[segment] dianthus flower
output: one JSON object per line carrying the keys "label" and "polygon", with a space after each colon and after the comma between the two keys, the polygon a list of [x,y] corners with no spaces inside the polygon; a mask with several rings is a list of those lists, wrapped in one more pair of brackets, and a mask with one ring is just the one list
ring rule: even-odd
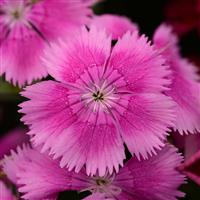
{"label": "dianthus flower", "polygon": [[8,177],[12,179],[14,173],[19,192],[23,194],[22,198],[30,200],[56,198],[60,192],[68,190],[89,191],[93,194],[85,199],[101,200],[105,199],[114,200],[147,200],[151,199],[156,200],[174,200],[178,197],[184,196],[183,192],[178,191],[178,187],[184,182],[184,176],[179,173],[176,168],[182,161],[182,156],[177,153],[177,149],[167,144],[162,150],[158,152],[157,156],[153,156],[147,160],[138,161],[138,159],[133,158],[126,163],[124,167],[120,169],[119,173],[114,173],[111,175],[107,174],[102,177],[95,175],[91,177],[86,175],[85,169],[82,169],[80,173],[70,172],[65,168],[59,168],[59,160],[52,160],[46,153],[42,154],[38,151],[27,146],[20,148],[18,147],[17,152],[12,151],[11,156],[7,156],[3,161],[3,168]]}
{"label": "dianthus flower", "polygon": [[111,14],[102,14],[104,15],[99,15],[93,16],[93,17],[90,23],[90,26],[95,26],[99,28],[100,29],[105,29],[106,33],[109,35],[111,35],[113,40],[116,40],[124,35],[127,31],[131,31],[132,32],[137,31],[138,33],[139,29],[138,26],[126,17],[124,16],[115,15]]}
{"label": "dianthus flower", "polygon": [[149,153],[151,155],[156,153],[155,149],[160,149],[164,144],[168,128],[173,125],[173,103],[170,98],[162,93],[168,90],[167,86],[171,81],[165,77],[171,74],[167,66],[163,65],[163,59],[158,55],[159,53],[149,44],[144,36],[138,38],[138,33],[128,33],[123,36],[111,50],[111,38],[103,31],[98,31],[94,26],[89,32],[83,27],[72,39],[52,44],[52,48],[46,50],[44,61],[48,71],[57,81],[45,81],[27,87],[22,93],[23,96],[31,99],[19,105],[23,108],[19,111],[26,114],[22,119],[26,124],[30,125],[30,130],[29,135],[31,135],[33,144],[37,146],[42,145],[42,151],[50,150],[50,154],[54,154],[54,158],[62,158],[60,164],[62,167],[67,166],[70,171],[74,168],[77,173],[85,163],[86,165],[87,174],[96,174],[97,169],[101,177],[106,171],[113,172],[113,167],[117,172],[119,169],[119,164],[123,166],[123,159],[125,158],[123,142],[125,142],[130,152],[138,157],[147,158]]}
{"label": "dianthus flower", "polygon": [[47,75],[46,69],[41,63],[40,57],[42,54],[45,46],[61,37],[65,36],[76,27],[85,24],[88,20],[88,15],[90,12],[85,3],[80,0],[69,0],[65,1],[51,0],[1,0],[0,5],[0,57],[0,75],[5,74],[6,80],[11,81],[15,84],[23,85],[27,82],[30,83],[33,79],[37,79]]}
{"label": "dianthus flower", "polygon": [[176,35],[172,33],[171,27],[165,25],[161,25],[156,31],[154,35],[154,42],[158,49],[160,49],[161,53],[166,59],[166,63],[170,65],[172,72],[172,79],[171,90],[167,91],[166,94],[173,98],[176,103],[176,118],[175,125],[174,129],[181,133],[181,134],[190,132],[191,133],[200,132],[200,84],[196,66],[190,63],[185,59],[181,57],[177,44],[178,42]]}

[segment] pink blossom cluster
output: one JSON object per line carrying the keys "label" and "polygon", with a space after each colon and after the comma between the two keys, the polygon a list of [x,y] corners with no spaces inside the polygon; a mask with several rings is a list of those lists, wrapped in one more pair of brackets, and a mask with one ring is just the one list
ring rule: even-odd
{"label": "pink blossom cluster", "polygon": [[[8,81],[23,88],[21,95],[27,99],[19,105],[19,112],[23,114],[21,121],[30,128],[26,133],[30,138],[29,142],[23,138],[9,146],[10,138],[0,145],[15,149],[0,162],[3,177],[6,175],[6,181],[0,179],[0,200],[13,200],[19,198],[30,200],[53,200],[58,199],[59,193],[68,190],[75,190],[79,192],[89,191],[91,194],[84,200],[174,200],[185,195],[178,189],[185,181],[185,175],[200,184],[200,176],[188,168],[199,160],[200,136],[200,84],[196,66],[181,56],[178,44],[178,38],[169,25],[163,24],[156,29],[151,42],[145,35],[140,33],[139,26],[126,17],[108,14],[96,16],[90,7],[98,1],[84,0],[1,0],[0,5],[0,73]],[[187,140],[187,134],[194,134],[199,141],[198,146],[185,162],[178,149],[169,143],[167,136],[171,135],[175,136],[174,130]],[[17,188],[17,194],[12,194],[11,186]],[[130,160],[125,151],[126,147],[131,155]],[[52,76],[51,81],[46,75]],[[34,79],[40,81],[33,83]],[[45,81],[40,79],[46,77]]]}

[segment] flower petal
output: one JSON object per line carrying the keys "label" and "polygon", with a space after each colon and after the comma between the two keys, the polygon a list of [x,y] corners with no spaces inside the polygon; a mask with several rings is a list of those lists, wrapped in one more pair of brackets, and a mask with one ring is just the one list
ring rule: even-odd
{"label": "flower petal", "polygon": [[196,82],[185,79],[184,77],[178,74],[176,74],[171,87],[172,87],[171,91],[169,91],[166,93],[174,99],[176,103],[176,120],[174,129],[179,131],[180,134],[186,133],[194,133],[200,131],[200,84]]}
{"label": "flower petal", "polygon": [[174,115],[173,110],[174,104],[172,100],[164,95],[154,94],[141,94],[139,95],[135,95],[131,97],[127,110],[121,115],[121,119],[119,119],[122,131],[122,137],[131,153],[136,155],[139,160],[141,155],[144,159],[148,158],[148,154],[152,155],[156,153],[155,149],[159,149],[164,145],[164,141],[167,134],[168,127],[173,126]]}
{"label": "flower petal", "polygon": [[135,32],[135,31],[138,32],[138,26],[132,22],[127,17],[123,16],[114,15],[110,14],[105,14],[98,16],[94,16],[91,21],[90,26],[95,26],[102,30],[105,29],[107,34],[110,35],[112,35],[112,39],[115,40],[116,40],[121,37],[128,31]]}
{"label": "flower petal", "polygon": [[159,200],[176,200],[176,197],[183,197],[184,195],[182,192],[178,191],[179,186],[184,183],[184,176],[179,173],[176,168],[181,162],[183,160],[181,155],[177,153],[177,149],[170,145],[166,145],[161,151],[159,151],[157,156],[152,157],[147,160],[138,161],[136,158],[132,158],[120,171],[117,175],[113,183],[115,186],[119,186],[122,190],[121,194],[117,196],[119,199],[150,200],[148,199]]}
{"label": "flower petal", "polygon": [[[38,23],[37,25],[40,30],[45,36],[48,40],[52,41],[53,40],[58,39],[58,37],[64,37],[64,35],[68,34],[76,28],[82,25],[86,25],[89,21],[89,17],[88,16],[92,14],[92,13],[91,9],[89,9],[87,4],[82,3],[82,0],[69,0],[65,1],[50,0],[46,0],[39,2],[36,6],[40,7],[39,6],[40,3],[44,10],[43,23]],[[37,13],[37,10],[34,11]],[[33,16],[36,17],[38,16]]]}
{"label": "flower petal", "polygon": [[42,53],[45,44],[43,40],[35,35],[29,37],[21,39],[16,39],[11,37],[4,41],[0,47],[1,54],[0,55],[1,65],[2,73],[5,72],[5,74],[6,80],[11,82],[16,85],[18,82],[19,86],[20,86],[24,85],[27,80],[27,83],[31,83],[33,79],[38,79],[43,77],[47,75],[46,69],[45,69],[43,65],[41,65],[40,57]]}
{"label": "flower petal", "polygon": [[10,156],[4,156],[4,159],[2,161],[2,166],[3,172],[7,175],[8,179],[14,183],[15,184],[17,184],[17,174],[18,170],[20,167],[23,161],[24,160],[28,157],[29,151],[29,147],[24,144],[22,150],[18,145],[17,150],[17,154],[15,151],[11,150]]}
{"label": "flower petal", "polygon": [[199,82],[200,78],[197,72],[197,67],[190,63],[186,60],[182,58],[179,52],[179,49],[177,45],[177,37],[172,32],[171,27],[165,25],[161,25],[156,31],[154,35],[154,42],[157,48],[163,50],[161,52],[166,59],[166,62],[170,65],[172,72],[172,77],[171,90],[167,91],[166,94],[171,97],[176,103],[176,119],[174,129],[179,131],[180,134],[186,133],[187,134],[188,132],[193,133],[200,131],[200,84]]}
{"label": "flower petal", "polygon": [[158,52],[153,48],[144,36],[139,37],[137,33],[135,32],[131,34],[127,33],[120,39],[119,39],[117,43],[113,49],[110,60],[107,66],[111,66],[124,76],[125,80],[126,80],[128,89],[137,92],[147,92],[160,93],[161,91],[168,90],[166,86],[170,84],[170,80],[166,78],[170,73],[167,66],[164,66],[164,60],[160,57]]}
{"label": "flower petal", "polygon": [[4,171],[8,176],[8,178],[11,178],[10,173],[7,169],[15,169],[11,172],[15,175],[16,182],[19,192],[24,194],[22,198],[31,200],[36,199],[55,199],[59,192],[67,190],[80,190],[88,187],[87,182],[87,176],[82,172],[78,174],[66,170],[59,167],[59,161],[51,159],[46,153],[42,154],[37,150],[24,145],[22,148],[18,147],[16,152],[12,151],[11,156],[3,160],[3,166]]}
{"label": "flower petal", "polygon": [[47,69],[51,76],[58,80],[62,82],[75,82],[80,76],[84,71],[93,66],[104,66],[110,54],[111,44],[111,39],[107,37],[105,32],[99,31],[98,32],[96,28],[92,27],[89,33],[86,28],[82,27],[82,29],[76,32],[76,38],[71,38],[65,41],[61,41],[61,40],[57,43],[52,44],[52,48],[48,48],[45,52],[44,63]]}
{"label": "flower petal", "polygon": [[68,129],[62,133],[62,136],[57,137],[57,142],[51,145],[52,149],[51,153],[55,155],[56,158],[62,156],[61,163],[60,162],[61,167],[67,166],[69,170],[75,169],[76,173],[80,171],[84,164],[86,165],[86,171],[88,175],[92,175],[99,174],[99,176],[104,176],[107,170],[108,170],[110,174],[114,171],[112,170],[119,171],[119,164],[123,166],[123,160],[125,157],[123,144],[120,137],[115,128],[114,125],[104,124],[96,124],[92,121],[90,122],[86,121],[84,122],[78,122],[73,125]]}

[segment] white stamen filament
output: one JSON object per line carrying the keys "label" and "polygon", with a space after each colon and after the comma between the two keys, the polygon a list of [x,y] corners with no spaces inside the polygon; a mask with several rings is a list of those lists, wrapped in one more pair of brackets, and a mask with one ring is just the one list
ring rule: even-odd
{"label": "white stamen filament", "polygon": [[121,193],[121,188],[117,186],[113,185],[113,183],[112,183],[115,177],[115,175],[110,175],[107,173],[102,177],[97,177],[99,176],[92,177],[90,183],[92,185],[80,191],[82,192],[89,191],[93,193],[104,193],[106,197],[110,198],[117,196]]}
{"label": "white stamen filament", "polygon": [[[81,96],[81,99],[88,107],[91,103],[92,107],[92,111],[94,112],[97,112],[97,108],[104,111],[105,112],[107,112],[107,109],[112,107],[113,101],[115,101],[119,100],[119,98],[115,92],[116,88],[111,86],[107,87],[106,81],[104,80],[100,87],[97,83],[92,83],[91,87],[85,86],[87,87],[83,87],[88,91]],[[107,88],[107,91],[104,89]]]}

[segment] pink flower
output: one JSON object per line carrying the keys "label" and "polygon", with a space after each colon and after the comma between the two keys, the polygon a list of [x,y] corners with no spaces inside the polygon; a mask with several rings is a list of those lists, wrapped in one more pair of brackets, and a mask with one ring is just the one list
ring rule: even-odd
{"label": "pink flower", "polygon": [[11,190],[8,189],[4,183],[0,180],[0,199],[3,200],[15,200],[17,199],[13,196],[15,195],[12,195]]}
{"label": "pink flower", "polygon": [[95,26],[99,28],[100,29],[105,29],[107,34],[112,36],[112,40],[116,40],[121,37],[128,31],[129,31],[133,32],[138,31],[138,26],[126,17],[122,16],[115,15],[109,14],[103,14],[105,15],[96,16],[95,15],[91,21],[90,26]]}
{"label": "pink flower", "polygon": [[166,92],[166,94],[173,98],[176,103],[176,120],[174,129],[179,131],[180,134],[186,133],[187,134],[188,132],[193,133],[200,131],[200,88],[199,77],[197,73],[197,67],[190,63],[185,59],[180,56],[179,50],[177,44],[177,37],[172,33],[171,28],[165,25],[161,25],[156,31],[154,35],[154,42],[157,47],[161,51],[162,55],[166,58],[166,62],[170,65],[173,72],[172,79],[171,90]]}
{"label": "pink flower", "polygon": [[0,7],[0,30],[1,34],[0,39],[1,62],[0,71],[0,75],[5,74],[6,80],[11,81],[15,84],[19,83],[19,87],[25,84],[25,82],[31,83],[33,79],[37,79],[47,75],[46,69],[41,63],[40,57],[42,54],[45,46],[61,37],[63,37],[75,28],[86,23],[88,19],[87,16],[90,12],[86,5],[80,0],[69,0],[65,1],[49,0],[19,0],[15,1],[11,0],[1,0]]}
{"label": "pink flower", "polygon": [[45,154],[41,154],[36,150],[24,146],[23,149],[18,149],[18,152],[14,152],[3,161],[4,171],[8,172],[7,168],[15,167],[13,169],[17,176],[17,183],[19,187],[19,191],[24,194],[22,197],[29,200],[36,199],[43,199],[52,196],[57,196],[61,192],[67,190],[88,191],[92,192],[92,196],[85,199],[101,200],[107,198],[111,200],[119,199],[128,200],[147,200],[151,199],[158,200],[174,200],[178,197],[184,196],[184,194],[176,189],[184,182],[184,176],[179,173],[175,168],[182,162],[182,156],[177,153],[177,149],[167,144],[162,150],[158,152],[158,155],[152,157],[147,160],[138,161],[135,157],[128,161],[124,167],[120,169],[119,173],[114,173],[111,175],[107,174],[101,178],[97,175],[91,177],[87,176],[84,169],[80,173],[70,172],[65,168],[60,168],[58,160],[53,160]]}
{"label": "pink flower", "polygon": [[18,145],[20,145],[25,142],[28,142],[29,138],[25,133],[25,130],[18,128],[17,128],[13,130],[7,133],[7,134],[0,138],[0,159],[3,158],[4,154],[5,154],[9,153],[11,149],[15,149]]}
{"label": "pink flower", "polygon": [[128,33],[122,37],[111,51],[111,40],[104,31],[97,31],[96,28],[91,28],[90,33],[83,27],[72,39],[55,43],[52,48],[46,51],[45,63],[49,72],[54,78],[61,82],[51,81],[46,81],[27,87],[22,95],[30,99],[30,100],[21,104],[21,112],[26,114],[22,119],[26,124],[30,125],[30,133],[34,145],[42,145],[42,152],[50,149],[50,153],[56,158],[62,157],[60,165],[62,167],[67,166],[70,171],[74,168],[77,173],[85,163],[86,165],[87,174],[96,174],[97,170],[102,177],[108,169],[111,174],[114,168],[117,172],[119,169],[119,164],[123,166],[123,159],[125,158],[123,142],[125,142],[131,153],[144,158],[156,153],[155,149],[160,149],[164,144],[166,133],[169,127],[173,125],[172,120],[174,119],[173,110],[173,103],[170,98],[161,93],[168,90],[167,85],[171,82],[166,77],[170,73],[167,66],[163,65],[163,60],[150,44],[144,36],[138,37],[137,33],[132,34]]}

